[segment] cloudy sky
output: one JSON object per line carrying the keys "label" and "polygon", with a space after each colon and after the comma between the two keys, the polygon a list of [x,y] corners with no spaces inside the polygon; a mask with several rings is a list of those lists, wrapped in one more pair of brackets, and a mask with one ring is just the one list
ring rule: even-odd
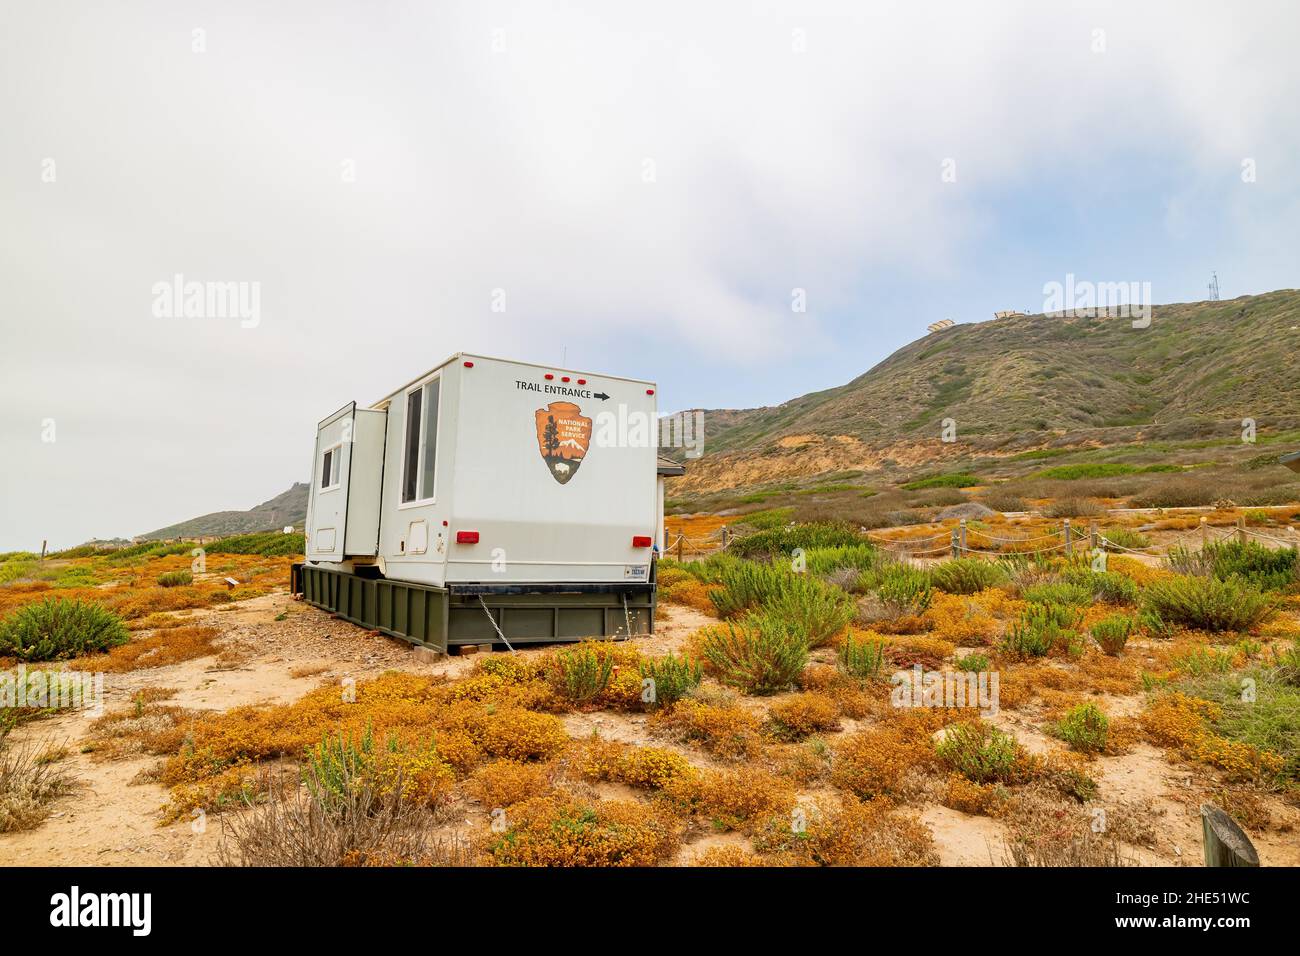
{"label": "cloudy sky", "polygon": [[[983,321],[996,309],[1041,310],[1044,283],[1066,279],[1150,282],[1155,302],[1198,300],[1217,269],[1225,297],[1295,286],[1300,231],[1299,8],[1289,3],[670,3],[121,2],[0,0],[0,550],[138,533],[212,510],[250,507],[308,476],[315,422],[349,400],[372,401],[456,351],[467,350],[659,381],[663,408],[767,405],[851,379],[940,319]],[[157,289],[179,274],[187,281],[242,283],[260,296],[256,318],[169,312]]]}

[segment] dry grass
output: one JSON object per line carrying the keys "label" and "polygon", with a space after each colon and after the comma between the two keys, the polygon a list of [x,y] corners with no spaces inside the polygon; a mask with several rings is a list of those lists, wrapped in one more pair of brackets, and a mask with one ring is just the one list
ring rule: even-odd
{"label": "dry grass", "polygon": [[15,744],[10,738],[13,725],[0,722],[0,834],[34,828],[50,814],[50,801],[72,791],[73,779],[55,765],[66,753],[66,748],[51,743],[27,741]]}

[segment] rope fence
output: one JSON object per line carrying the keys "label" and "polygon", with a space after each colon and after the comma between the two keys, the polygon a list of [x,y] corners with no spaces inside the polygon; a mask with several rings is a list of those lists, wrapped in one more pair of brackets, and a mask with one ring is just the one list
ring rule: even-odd
{"label": "rope fence", "polygon": [[[1002,537],[976,527],[969,527],[965,518],[948,532],[910,538],[890,538],[863,528],[862,535],[872,543],[899,555],[913,558],[978,555],[1001,557],[1018,554],[1032,556],[1062,552],[1067,555],[1098,550],[1155,558],[1163,556],[1189,539],[1199,539],[1200,549],[1234,538],[1244,543],[1253,538],[1285,547],[1300,547],[1300,536],[1292,528],[1290,540],[1247,528],[1243,517],[1231,528],[1211,528],[1203,515],[1198,527],[1175,532],[1171,542],[1161,546],[1149,545],[1136,548],[1118,543],[1099,530],[1095,519],[1085,528],[1073,526],[1068,518],[1060,529],[1044,534],[1021,537]],[[687,555],[710,555],[727,550],[736,541],[748,536],[723,526],[705,538],[689,539],[681,532],[664,548],[664,554],[684,560]],[[1028,547],[1039,542],[1052,542],[1039,547]]]}

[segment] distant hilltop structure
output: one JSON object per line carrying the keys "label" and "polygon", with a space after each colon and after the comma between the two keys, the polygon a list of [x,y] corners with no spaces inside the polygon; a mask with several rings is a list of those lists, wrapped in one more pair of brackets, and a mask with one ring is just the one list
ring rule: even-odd
{"label": "distant hilltop structure", "polygon": [[998,311],[994,312],[994,320],[1026,316],[1028,313],[1016,310],[1008,310],[1004,311]]}
{"label": "distant hilltop structure", "polygon": [[934,322],[927,326],[928,331],[932,333],[954,326],[954,321],[950,319],[945,319]]}

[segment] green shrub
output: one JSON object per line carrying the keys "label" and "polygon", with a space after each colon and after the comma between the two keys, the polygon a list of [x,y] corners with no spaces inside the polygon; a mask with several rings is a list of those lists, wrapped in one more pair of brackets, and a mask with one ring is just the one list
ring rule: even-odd
{"label": "green shrub", "polygon": [[72,588],[93,586],[96,580],[94,571],[89,566],[74,566],[61,569],[53,583],[55,588]]}
{"label": "green shrub", "polygon": [[857,640],[850,633],[838,653],[839,666],[842,672],[860,680],[873,680],[879,675],[885,660],[885,645],[883,641],[868,639]]}
{"label": "green shrub", "polygon": [[1075,750],[1086,753],[1098,753],[1105,749],[1107,742],[1109,723],[1105,714],[1094,703],[1085,703],[1072,708],[1064,716],[1054,727],[1055,734],[1070,745]]}
{"label": "green shrub", "polygon": [[799,577],[777,597],[760,605],[763,612],[783,620],[797,634],[803,637],[809,648],[823,647],[831,643],[844,632],[853,616],[854,608],[851,599],[841,590],[815,579]]}
{"label": "green shrub", "polygon": [[557,690],[572,701],[580,703],[591,701],[602,693],[607,686],[612,672],[613,655],[599,652],[596,648],[586,644],[580,644],[575,647],[557,652],[554,657],[553,682]]}
{"label": "green shrub", "polygon": [[970,653],[956,660],[955,665],[957,669],[966,672],[981,672],[989,670],[990,663],[989,659],[984,653]]}
{"label": "green shrub", "polygon": [[649,707],[669,705],[684,696],[701,682],[702,676],[701,664],[686,657],[677,657],[670,651],[664,658],[642,660],[639,668],[642,678],[652,680],[654,691],[652,700],[646,702]]}
{"label": "green shrub", "polygon": [[1005,566],[976,558],[959,558],[942,562],[930,569],[930,578],[935,587],[947,593],[969,595],[985,589],[1002,585],[1009,581],[1010,576]]}
{"label": "green shrub", "polygon": [[188,570],[181,569],[167,572],[160,575],[157,580],[159,585],[163,587],[171,587],[191,584],[193,581],[193,574]]}
{"label": "green shrub", "polygon": [[89,653],[105,652],[112,647],[127,643],[129,635],[125,625],[117,615],[96,604],[75,600],[48,599],[16,609],[0,622],[0,656],[11,656],[23,661],[39,661],[62,660]]}
{"label": "green shrub", "polygon": [[860,545],[864,540],[855,527],[847,524],[819,522],[781,526],[760,531],[737,540],[728,550],[739,557],[762,557],[791,556],[796,548],[807,552],[813,549]]}
{"label": "green shrub", "polygon": [[1063,580],[1063,581],[1034,585],[1024,590],[1022,594],[1023,599],[1032,604],[1046,604],[1076,606],[1085,606],[1091,604],[1094,598],[1090,589],[1082,584]]}
{"label": "green shrub", "polygon": [[1094,462],[1059,466],[1039,471],[1029,477],[1034,478],[1056,480],[1071,480],[1113,477],[1136,473],[1139,469],[1134,466],[1125,464]]}
{"label": "green shrub", "polygon": [[1168,639],[1172,637],[1175,626],[1164,620],[1158,611],[1145,606],[1138,612],[1137,621],[1139,628],[1153,638]]}
{"label": "green shrub", "polygon": [[882,567],[874,573],[875,582],[874,589],[885,608],[895,617],[905,615],[919,615],[929,608],[933,598],[933,591],[928,572],[904,563],[893,563]]}
{"label": "green shrub", "polygon": [[1119,547],[1135,550],[1140,550],[1149,547],[1151,542],[1149,538],[1137,531],[1122,527],[1115,527],[1102,532],[1103,536],[1111,543]]}
{"label": "green shrub", "polygon": [[[751,527],[759,531],[770,530],[789,524],[795,510],[789,507],[757,511],[737,517],[734,523]],[[759,496],[750,496],[762,500],[771,496],[766,494]]]}
{"label": "green shrub", "polygon": [[24,578],[30,577],[38,568],[38,562],[34,560],[13,560],[0,564],[0,585]]}
{"label": "green shrub", "polygon": [[1082,587],[1087,590],[1089,597],[1085,604],[1093,601],[1117,604],[1133,604],[1138,601],[1139,589],[1133,580],[1116,572],[1095,572],[1086,567],[1073,567],[1063,572],[1063,579],[1070,584]]}
{"label": "green shrub", "polygon": [[1297,549],[1288,547],[1273,550],[1255,542],[1241,542],[1233,540],[1210,545],[1207,549],[1213,562],[1213,575],[1223,581],[1233,577],[1241,578],[1260,590],[1280,590],[1295,582],[1297,574]]}
{"label": "green shrub", "polygon": [[901,486],[904,490],[919,490],[935,488],[962,488],[980,485],[983,479],[968,473],[951,473],[922,478],[907,483]]}
{"label": "green shrub", "polygon": [[951,769],[977,783],[1012,782],[1016,777],[1019,752],[1014,737],[984,722],[956,723],[947,727],[936,748],[937,757]]}
{"label": "green shrub", "polygon": [[1082,611],[1077,608],[1063,605],[1034,603],[1027,606],[1019,621],[1009,628],[1002,642],[1002,650],[1012,656],[1022,658],[1044,656],[1056,648],[1075,654],[1080,648],[1080,639],[1077,630],[1082,620]]}
{"label": "green shrub", "polygon": [[726,622],[703,630],[701,652],[722,682],[756,694],[770,693],[790,687],[798,680],[808,662],[808,647],[802,637],[794,632],[785,620],[760,611],[751,613],[736,622]]}
{"label": "green shrub", "polygon": [[710,599],[722,618],[732,618],[780,596],[795,580],[794,574],[789,570],[769,564],[736,560],[719,564],[713,569],[714,582],[723,586],[710,592]]}
{"label": "green shrub", "polygon": [[1203,647],[1198,647],[1172,658],[1170,662],[1176,670],[1193,677],[1199,677],[1210,674],[1221,674],[1230,672],[1233,668],[1234,656],[1233,652]]}
{"label": "green shrub", "polygon": [[1117,656],[1122,652],[1134,628],[1133,618],[1117,614],[1108,616],[1096,622],[1092,628],[1092,635],[1106,655]]}
{"label": "green shrub", "polygon": [[1178,576],[1172,578],[1151,582],[1143,595],[1143,610],[1157,615],[1162,622],[1210,631],[1246,630],[1262,622],[1273,611],[1273,603],[1257,589],[1241,579],[1220,580],[1212,577]]}
{"label": "green shrub", "polygon": [[876,567],[882,560],[881,555],[876,547],[868,543],[807,549],[802,553],[807,573],[818,575],[825,575],[841,569],[867,570]]}
{"label": "green shrub", "polygon": [[303,533],[284,533],[279,530],[261,533],[235,536],[221,539],[203,546],[207,554],[234,554],[270,556],[297,556],[305,553],[305,542]]}

